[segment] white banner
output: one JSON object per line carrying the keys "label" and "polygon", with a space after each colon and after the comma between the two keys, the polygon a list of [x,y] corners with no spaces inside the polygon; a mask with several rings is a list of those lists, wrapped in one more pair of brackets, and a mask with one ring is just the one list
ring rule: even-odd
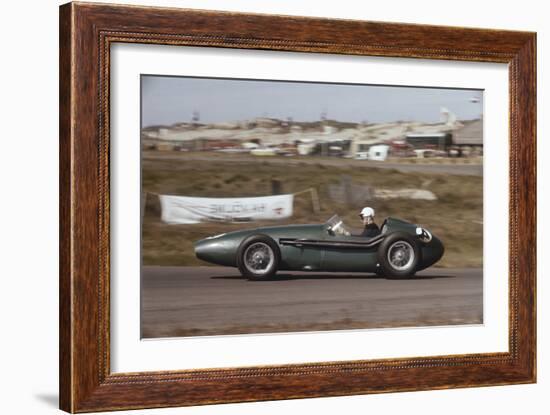
{"label": "white banner", "polygon": [[293,194],[272,196],[236,198],[207,198],[161,195],[159,195],[161,206],[161,218],[163,222],[171,224],[193,224],[208,221],[219,221],[232,222],[283,219],[293,215]]}

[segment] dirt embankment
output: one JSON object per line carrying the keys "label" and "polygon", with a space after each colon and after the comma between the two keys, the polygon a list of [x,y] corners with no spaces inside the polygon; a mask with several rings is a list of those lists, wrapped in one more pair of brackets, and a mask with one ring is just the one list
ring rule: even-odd
{"label": "dirt embankment", "polygon": [[[288,163],[281,157],[244,160],[239,156],[213,154],[209,162],[203,158],[209,154],[201,153],[198,159],[191,153],[172,152],[166,155],[155,152],[144,152],[142,162],[142,190],[148,193],[142,227],[142,252],[144,265],[178,265],[185,266],[208,265],[194,257],[193,242],[207,236],[249,227],[264,226],[273,222],[248,224],[210,223],[191,225],[168,225],[161,222],[158,198],[153,194],[164,194],[209,197],[261,196],[271,194],[273,180],[281,181],[281,193],[294,193],[312,187],[317,189],[320,199],[321,211],[313,213],[310,194],[299,195],[295,198],[294,217],[276,224],[297,223],[320,223],[326,221],[332,214],[337,213],[344,218],[345,222],[359,231],[361,226],[357,214],[364,205],[375,207],[378,223],[386,216],[395,216],[425,226],[444,241],[446,249],[445,255],[438,265],[444,267],[482,267],[483,215],[483,178],[475,175],[459,175],[424,172],[401,172],[392,169],[367,167],[345,159],[332,159],[329,164],[320,158],[316,163],[311,156],[304,163],[298,158],[288,158]],[[340,183],[345,175],[353,184],[386,189],[416,188],[429,190],[437,196],[437,200],[414,200],[408,199],[341,201],[329,198],[329,186]]]}

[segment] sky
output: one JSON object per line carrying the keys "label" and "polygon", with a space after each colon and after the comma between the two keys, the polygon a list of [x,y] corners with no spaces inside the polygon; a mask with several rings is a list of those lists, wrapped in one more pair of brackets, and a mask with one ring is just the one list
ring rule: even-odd
{"label": "sky", "polygon": [[285,119],[290,117],[295,121],[318,121],[324,112],[328,119],[351,122],[367,122],[371,123],[401,121],[439,122],[441,106],[456,114],[459,120],[475,119],[481,116],[483,108],[483,91],[475,90],[371,85],[357,84],[316,83],[278,81],[226,79],[141,75],[142,113],[142,127],[171,124],[190,121],[195,111],[200,113],[200,123],[229,122],[248,120],[258,117]]}

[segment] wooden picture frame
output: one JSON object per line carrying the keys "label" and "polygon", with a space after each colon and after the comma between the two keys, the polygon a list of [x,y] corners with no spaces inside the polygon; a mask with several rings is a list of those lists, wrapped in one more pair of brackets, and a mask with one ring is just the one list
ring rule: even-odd
{"label": "wooden picture frame", "polygon": [[[280,16],[98,4],[70,3],[60,7],[60,408],[69,412],[83,412],[328,396],[526,383],[536,381],[536,211],[536,33],[523,32]],[[109,92],[110,46],[117,42],[340,54],[507,63],[509,67],[510,220],[509,239],[509,352],[394,359],[293,364],[276,366],[135,373],[110,373],[110,318],[109,123]]]}

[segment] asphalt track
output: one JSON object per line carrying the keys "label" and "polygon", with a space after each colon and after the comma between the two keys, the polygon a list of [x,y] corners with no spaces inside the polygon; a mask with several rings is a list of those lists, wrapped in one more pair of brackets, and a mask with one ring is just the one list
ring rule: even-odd
{"label": "asphalt track", "polygon": [[142,338],[255,333],[294,332],[299,331],[440,325],[479,324],[483,322],[482,269],[463,269],[433,268],[421,272],[413,279],[393,280],[366,274],[344,273],[306,273],[302,272],[280,273],[275,281],[252,282],[242,278],[236,269],[221,267],[142,267]]}

